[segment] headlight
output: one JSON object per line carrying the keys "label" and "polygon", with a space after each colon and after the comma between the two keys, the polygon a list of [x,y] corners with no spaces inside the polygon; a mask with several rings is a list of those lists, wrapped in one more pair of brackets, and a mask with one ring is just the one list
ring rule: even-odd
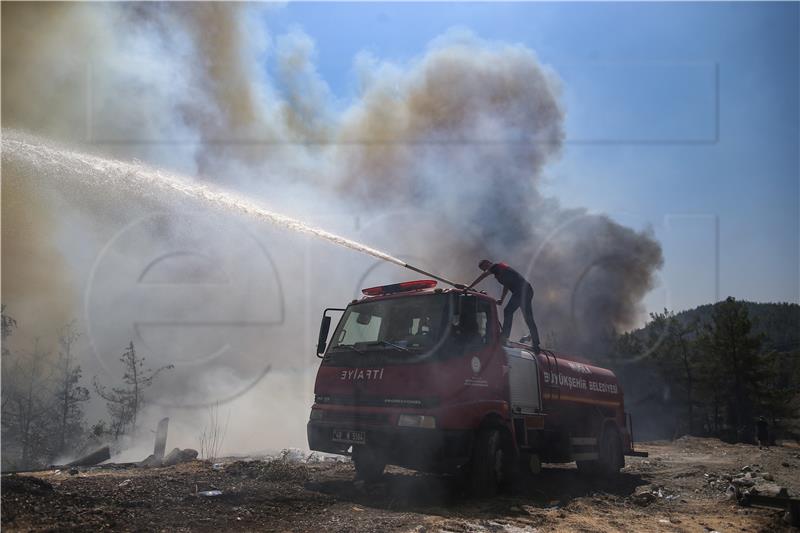
{"label": "headlight", "polygon": [[426,415],[415,415],[401,414],[398,419],[398,426],[424,428],[432,429],[436,428],[436,424],[435,417]]}
{"label": "headlight", "polygon": [[310,420],[321,420],[323,417],[324,412],[320,409],[312,409],[310,415]]}

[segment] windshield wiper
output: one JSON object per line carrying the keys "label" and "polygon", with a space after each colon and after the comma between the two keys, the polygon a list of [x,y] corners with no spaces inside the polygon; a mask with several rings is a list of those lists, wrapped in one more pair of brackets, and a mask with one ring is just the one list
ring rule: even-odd
{"label": "windshield wiper", "polygon": [[364,351],[360,350],[353,345],[351,343],[350,345],[344,344],[340,344],[333,347],[332,350],[336,350],[340,348],[348,349],[353,351],[361,355],[364,355],[365,353]]}
{"label": "windshield wiper", "polygon": [[369,343],[369,345],[379,345],[386,346],[408,353],[412,352],[407,348],[393,343],[385,340],[379,340],[374,342]]}

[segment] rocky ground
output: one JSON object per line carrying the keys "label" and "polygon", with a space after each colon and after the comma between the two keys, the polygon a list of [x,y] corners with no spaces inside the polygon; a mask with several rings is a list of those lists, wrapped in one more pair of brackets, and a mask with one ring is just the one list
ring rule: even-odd
{"label": "rocky ground", "polygon": [[487,501],[468,498],[457,478],[419,474],[391,467],[380,484],[366,485],[354,481],[351,463],[286,457],[270,460],[227,460],[217,464],[195,461],[163,468],[82,468],[2,477],[2,528],[7,531],[30,530],[131,530],[196,531],[259,530],[311,532],[323,531],[492,532],[553,531],[772,531],[789,529],[782,511],[740,506],[727,495],[732,481],[742,489],[773,484],[787,488],[792,497],[800,495],[800,447],[788,444],[767,449],[746,445],[729,445],[713,439],[683,438],[675,442],[650,442],[637,447],[650,453],[650,458],[630,458],[618,479],[590,481],[578,475],[574,465],[546,465],[541,474],[524,479],[508,492]]}

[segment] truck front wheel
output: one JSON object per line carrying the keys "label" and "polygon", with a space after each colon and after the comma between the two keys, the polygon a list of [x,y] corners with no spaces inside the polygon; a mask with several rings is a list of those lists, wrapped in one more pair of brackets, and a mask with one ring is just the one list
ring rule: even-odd
{"label": "truck front wheel", "polygon": [[383,459],[373,450],[363,445],[353,446],[352,458],[356,472],[356,478],[368,482],[374,482],[380,479],[384,471],[387,462]]}
{"label": "truck front wheel", "polygon": [[476,439],[472,457],[470,475],[470,485],[472,494],[479,497],[491,497],[495,495],[500,485],[507,480],[509,470],[508,466],[511,459],[509,451],[504,444],[503,436],[500,430],[492,428],[485,428],[480,431]]}

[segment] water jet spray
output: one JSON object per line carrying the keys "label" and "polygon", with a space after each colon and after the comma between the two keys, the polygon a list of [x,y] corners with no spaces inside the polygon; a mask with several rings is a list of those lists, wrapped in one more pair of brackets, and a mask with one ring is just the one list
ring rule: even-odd
{"label": "water jet spray", "polygon": [[99,185],[107,183],[110,178],[116,178],[115,183],[135,188],[139,194],[146,195],[152,192],[177,193],[192,200],[201,202],[215,209],[242,213],[249,217],[264,220],[282,228],[308,234],[400,266],[458,288],[464,286],[411,265],[391,255],[358,242],[309,225],[301,221],[269,210],[257,204],[253,200],[214,186],[196,184],[190,178],[135,162],[128,162],[97,156],[47,144],[44,140],[5,129],[3,133],[2,146],[3,158],[19,158],[40,169],[53,171],[58,175],[84,175]]}

